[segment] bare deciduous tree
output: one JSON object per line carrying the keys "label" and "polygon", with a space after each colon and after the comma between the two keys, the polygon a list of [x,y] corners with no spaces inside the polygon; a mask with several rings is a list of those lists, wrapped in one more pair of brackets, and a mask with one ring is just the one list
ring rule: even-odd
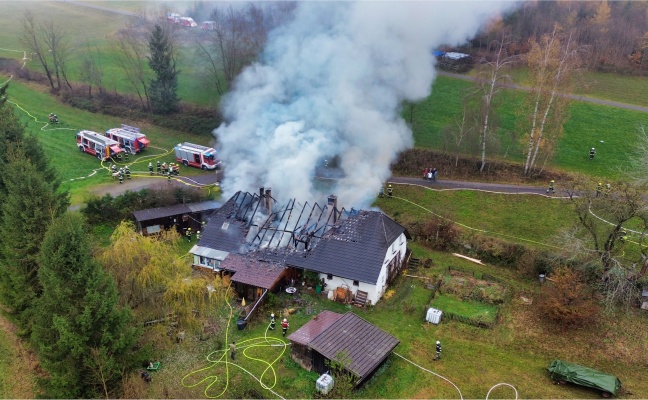
{"label": "bare deciduous tree", "polygon": [[[600,265],[600,276],[605,298],[605,305],[608,309],[619,303],[630,306],[639,296],[637,282],[643,278],[648,270],[648,249],[645,242],[645,236],[648,231],[648,205],[642,188],[632,183],[617,182],[610,194],[602,195],[591,188],[593,184],[584,180],[572,187],[571,196],[582,231],[574,233],[574,239],[565,239],[565,242],[582,244],[580,253],[574,246],[570,247],[569,256],[583,263],[592,262]],[[626,225],[633,220],[634,231],[630,232]]]}
{"label": "bare deciduous tree", "polygon": [[99,48],[90,46],[89,42],[86,40],[86,50],[83,56],[81,66],[79,72],[79,79],[88,86],[88,96],[92,96],[92,88],[96,87],[101,95],[103,91],[103,70],[101,62],[101,52]]}
{"label": "bare deciduous tree", "polygon": [[27,10],[24,15],[22,22],[23,30],[20,42],[28,48],[33,58],[35,57],[38,61],[48,79],[52,89],[56,89],[52,74],[52,70],[51,59],[48,53],[48,49],[43,40],[42,36],[42,32],[35,19],[31,11]]}
{"label": "bare deciduous tree", "polygon": [[480,144],[481,161],[480,172],[483,171],[486,163],[486,154],[487,144],[495,130],[493,121],[495,105],[502,87],[506,83],[511,80],[507,70],[517,57],[508,55],[506,49],[510,41],[509,37],[504,36],[501,40],[494,42],[495,48],[495,59],[482,65],[478,72],[478,78],[475,84],[476,86],[472,94],[477,103]]}
{"label": "bare deciduous tree", "polygon": [[575,45],[571,33],[562,40],[561,28],[557,25],[553,32],[542,36],[540,43],[533,38],[530,40],[531,50],[526,56],[526,61],[531,74],[531,94],[528,98],[530,103],[525,110],[529,115],[524,120],[528,121],[527,126],[522,130],[529,132],[522,138],[527,144],[524,174],[528,175],[534,171],[541,149],[547,159],[552,155],[557,141],[562,134],[564,121],[566,120],[569,100],[563,93],[568,93],[571,86],[571,76],[577,66],[577,57],[579,49]]}
{"label": "bare deciduous tree", "polygon": [[118,32],[113,38],[112,45],[115,51],[117,63],[121,68],[124,73],[124,75],[139,98],[143,109],[150,109],[150,101],[148,93],[148,83],[150,71],[147,67],[147,61],[146,57],[148,46],[145,36],[139,34],[137,30],[133,29],[125,29]]}

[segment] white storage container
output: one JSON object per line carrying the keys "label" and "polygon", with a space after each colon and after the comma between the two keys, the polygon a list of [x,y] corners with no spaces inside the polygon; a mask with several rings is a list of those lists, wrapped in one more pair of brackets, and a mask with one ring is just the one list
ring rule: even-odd
{"label": "white storage container", "polygon": [[439,324],[441,319],[442,313],[442,311],[434,308],[429,308],[426,315],[426,321],[430,323],[437,324]]}
{"label": "white storage container", "polygon": [[321,394],[325,395],[329,393],[333,388],[334,384],[334,381],[332,376],[326,373],[322,375],[321,375],[316,382],[316,388]]}

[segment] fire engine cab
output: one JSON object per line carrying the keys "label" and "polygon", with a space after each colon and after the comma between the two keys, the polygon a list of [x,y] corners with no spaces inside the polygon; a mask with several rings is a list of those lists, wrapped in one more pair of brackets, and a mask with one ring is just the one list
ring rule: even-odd
{"label": "fire engine cab", "polygon": [[83,152],[94,155],[100,160],[104,160],[115,156],[123,151],[120,147],[119,143],[98,133],[92,131],[84,130],[77,133],[76,138],[78,148]]}
{"label": "fire engine cab", "polygon": [[203,169],[204,170],[209,170],[216,169],[221,164],[221,160],[216,160],[216,151],[212,148],[185,142],[174,147],[176,158],[176,160],[186,166],[191,166]]}
{"label": "fire engine cab", "polygon": [[147,148],[150,142],[144,134],[140,133],[139,128],[122,124],[120,128],[113,128],[106,131],[105,136],[113,140],[118,142],[120,147],[125,151],[131,154],[135,154],[140,152]]}

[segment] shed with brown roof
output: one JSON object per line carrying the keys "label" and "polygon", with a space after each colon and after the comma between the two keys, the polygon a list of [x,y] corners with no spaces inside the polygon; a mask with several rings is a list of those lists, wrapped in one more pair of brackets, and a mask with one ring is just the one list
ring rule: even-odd
{"label": "shed with brown roof", "polygon": [[287,337],[292,343],[291,355],[293,359],[304,368],[308,370],[312,370],[312,362],[313,356],[310,347],[308,346],[311,341],[344,315],[326,310],[316,316],[292,334]]}
{"label": "shed with brown roof", "polygon": [[342,315],[325,311],[288,337],[294,344],[303,346],[303,342],[308,340],[306,346],[310,351],[310,359],[298,363],[307,365],[310,360],[310,369],[322,374],[331,368],[325,364],[330,361],[339,361],[345,364],[345,368],[356,377],[355,385],[359,385],[369,377],[380,366],[399,343],[398,339],[351,312]]}

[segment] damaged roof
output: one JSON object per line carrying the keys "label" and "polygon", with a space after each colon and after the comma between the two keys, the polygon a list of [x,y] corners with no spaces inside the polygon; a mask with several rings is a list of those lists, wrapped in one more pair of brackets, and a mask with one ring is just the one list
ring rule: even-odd
{"label": "damaged roof", "polygon": [[199,247],[206,247],[230,253],[246,254],[258,260],[264,260],[356,280],[372,284],[376,283],[389,248],[400,235],[410,236],[404,228],[381,212],[338,209],[329,205],[301,204],[293,200],[283,207],[278,207],[274,198],[248,193],[238,192],[212,215],[199,242]]}
{"label": "damaged roof", "polygon": [[350,217],[328,232],[311,251],[299,256],[294,255],[286,259],[287,262],[299,267],[315,271],[373,284],[377,283],[381,269],[390,246],[401,234],[405,233],[405,229],[381,212],[373,211],[361,211],[356,215]]}

